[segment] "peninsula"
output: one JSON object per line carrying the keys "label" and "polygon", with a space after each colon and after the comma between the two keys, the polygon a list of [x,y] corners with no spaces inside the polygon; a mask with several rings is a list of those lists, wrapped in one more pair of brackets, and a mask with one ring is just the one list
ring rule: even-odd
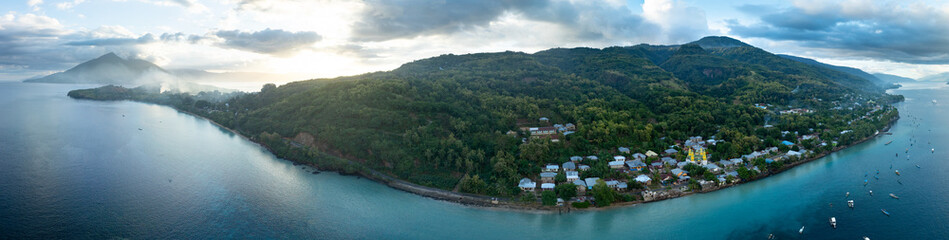
{"label": "peninsula", "polygon": [[190,94],[147,87],[130,88],[115,86],[71,91],[68,96],[79,99],[141,101],[166,105],[210,120],[261,144],[279,157],[324,169],[365,176],[404,190],[436,198],[480,205],[535,209],[587,208],[652,201],[717,189],[766,176],[877,135],[900,116],[893,103],[902,101],[902,96],[886,94],[883,89],[890,84],[867,74],[852,74],[812,60],[776,55],[728,37],[708,37],[682,45],[655,46],[642,44],[630,47],[551,49],[535,53],[507,52],[440,56],[407,63],[395,70],[331,79],[314,79],[281,85],[267,84],[257,93],[206,92]]}

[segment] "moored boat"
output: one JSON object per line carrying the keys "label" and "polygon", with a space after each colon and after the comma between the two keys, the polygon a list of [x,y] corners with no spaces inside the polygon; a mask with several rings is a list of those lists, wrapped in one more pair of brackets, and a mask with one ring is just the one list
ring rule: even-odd
{"label": "moored boat", "polygon": [[888,216],[890,216],[890,213],[886,210],[885,209],[881,209],[882,213]]}
{"label": "moored boat", "polygon": [[900,174],[899,170],[895,170],[895,174],[897,175],[901,175]]}
{"label": "moored boat", "polygon": [[835,229],[836,229],[836,225],[837,225],[835,217],[831,217],[829,221],[831,226]]}
{"label": "moored boat", "polygon": [[802,234],[805,227],[806,226],[802,226],[799,231],[799,234]]}
{"label": "moored boat", "polygon": [[852,200],[848,200],[848,205],[850,208],[854,208],[854,201]]}
{"label": "moored boat", "polygon": [[899,197],[892,193],[890,193],[889,196],[895,199],[899,199]]}

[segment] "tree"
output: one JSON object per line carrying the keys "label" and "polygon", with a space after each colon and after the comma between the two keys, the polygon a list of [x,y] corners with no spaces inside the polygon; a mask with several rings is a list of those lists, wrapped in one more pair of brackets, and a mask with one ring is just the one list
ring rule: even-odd
{"label": "tree", "polygon": [[549,191],[543,191],[541,195],[543,205],[550,206],[554,205],[557,203],[557,199],[556,194],[552,191],[547,190]]}
{"label": "tree", "polygon": [[276,89],[276,85],[273,83],[266,83],[268,84],[264,84],[261,90],[261,93],[268,92],[268,91]]}
{"label": "tree", "polygon": [[603,180],[597,180],[597,183],[593,187],[592,191],[595,199],[595,203],[597,207],[604,207],[608,206],[615,201],[615,195],[613,189],[609,188]]}
{"label": "tree", "polygon": [[565,183],[567,184],[562,184],[555,186],[555,191],[559,197],[563,198],[564,199],[569,199],[575,197],[577,194],[577,186],[572,183]]}
{"label": "tree", "polygon": [[747,181],[753,179],[756,175],[756,173],[755,172],[750,170],[743,166],[742,166],[737,169],[738,176],[742,179]]}
{"label": "tree", "polygon": [[460,181],[461,187],[460,185],[460,190],[463,192],[478,194],[481,194],[485,192],[487,187],[486,183],[477,175],[470,177],[469,175],[465,175]]}
{"label": "tree", "polygon": [[561,183],[566,182],[566,178],[565,174],[561,172],[556,175],[554,179],[556,183]]}

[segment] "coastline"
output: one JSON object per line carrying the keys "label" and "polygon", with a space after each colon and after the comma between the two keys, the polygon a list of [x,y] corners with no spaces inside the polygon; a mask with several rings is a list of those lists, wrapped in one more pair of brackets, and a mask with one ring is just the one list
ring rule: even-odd
{"label": "coastline", "polygon": [[[354,175],[372,180],[402,191],[433,199],[459,204],[463,206],[497,210],[547,214],[560,214],[575,211],[598,211],[637,206],[643,204],[688,196],[694,194],[708,193],[755,181],[778,174],[805,163],[820,159],[828,155],[863,143],[887,132],[901,117],[897,116],[877,133],[864,138],[846,146],[841,146],[809,158],[805,158],[788,164],[772,173],[763,174],[752,180],[712,187],[697,191],[683,192],[677,192],[677,194],[667,194],[648,201],[641,200],[626,202],[616,202],[606,207],[575,208],[567,204],[563,206],[545,206],[535,203],[521,203],[514,200],[456,192],[414,184],[371,169],[366,169],[367,173],[363,171],[357,171],[353,173],[345,173],[337,169],[328,169],[315,163],[300,162],[289,159],[279,158],[293,163],[306,165],[322,171],[331,171],[343,175]],[[262,143],[254,140],[235,130],[220,124],[213,120],[203,116],[166,105],[161,105],[170,107],[180,112],[206,120],[219,127],[235,134],[266,149],[274,155],[274,151]],[[340,159],[352,162],[351,160],[335,156]]]}

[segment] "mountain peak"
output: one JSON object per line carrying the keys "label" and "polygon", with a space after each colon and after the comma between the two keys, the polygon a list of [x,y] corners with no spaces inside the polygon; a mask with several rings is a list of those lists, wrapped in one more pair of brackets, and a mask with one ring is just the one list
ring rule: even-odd
{"label": "mountain peak", "polygon": [[108,53],[103,55],[95,59],[98,60],[125,60],[115,54],[114,52],[110,52]]}
{"label": "mountain peak", "polygon": [[699,40],[689,43],[692,44],[696,44],[706,49],[713,48],[725,48],[744,47],[748,47],[752,46],[736,39],[725,36],[707,36]]}

